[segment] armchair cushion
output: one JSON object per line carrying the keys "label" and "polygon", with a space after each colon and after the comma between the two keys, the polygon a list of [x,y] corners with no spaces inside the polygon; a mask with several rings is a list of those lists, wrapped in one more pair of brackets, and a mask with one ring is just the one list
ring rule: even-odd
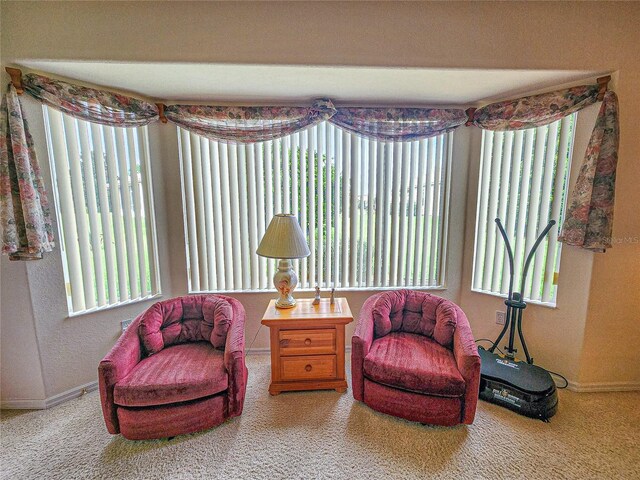
{"label": "armchair cushion", "polygon": [[441,397],[459,397],[465,394],[465,381],[459,372],[453,352],[431,339],[422,335],[403,332],[394,332],[374,340],[370,350],[364,360],[364,375],[371,380],[384,385],[409,391]]}
{"label": "armchair cushion", "polygon": [[140,361],[127,376],[116,383],[114,390],[114,403],[121,406],[134,407],[154,406],[187,401],[213,395],[226,390],[228,386],[228,375],[224,366],[224,353],[215,349],[209,342],[202,341],[168,347],[159,352]]}
{"label": "armchair cushion", "polygon": [[215,348],[224,349],[227,333],[233,315],[232,308],[228,301],[218,296],[206,295],[192,295],[155,303],[142,316],[139,329],[141,341],[147,353],[151,355],[160,352],[164,347],[187,342],[202,341],[209,341]]}
{"label": "armchair cushion", "polygon": [[457,315],[455,304],[443,298],[421,292],[404,289],[386,292],[377,297],[372,309],[373,315],[375,337],[380,338],[392,332],[403,332],[420,334],[433,339],[441,345],[451,349],[453,342],[453,335],[457,322]]}

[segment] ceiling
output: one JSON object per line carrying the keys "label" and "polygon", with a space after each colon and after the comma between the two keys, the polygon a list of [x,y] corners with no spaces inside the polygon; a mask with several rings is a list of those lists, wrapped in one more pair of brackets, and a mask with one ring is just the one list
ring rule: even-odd
{"label": "ceiling", "polygon": [[274,102],[289,104],[306,104],[314,98],[327,97],[342,105],[474,105],[536,92],[586,79],[591,80],[605,72],[566,70],[500,70],[404,68],[222,64],[132,63],[26,60],[18,63],[23,68],[131,93],[161,101],[179,101],[264,104]]}

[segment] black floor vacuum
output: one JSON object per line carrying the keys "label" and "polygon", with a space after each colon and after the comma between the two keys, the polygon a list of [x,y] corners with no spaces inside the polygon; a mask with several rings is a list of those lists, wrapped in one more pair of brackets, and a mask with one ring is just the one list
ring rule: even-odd
{"label": "black floor vacuum", "polygon": [[[556,413],[558,405],[556,385],[548,371],[540,367],[534,365],[528,351],[522,330],[522,315],[526,305],[522,296],[528,269],[534,254],[541,242],[556,222],[552,219],[539,236],[527,256],[522,274],[519,292],[513,292],[514,274],[514,265],[513,254],[508,237],[499,219],[494,219],[506,245],[510,269],[509,296],[504,302],[507,307],[504,327],[496,340],[488,350],[480,348],[481,366],[480,399],[503,406],[523,415],[547,421]],[[514,344],[516,327],[527,362],[516,360]],[[494,353],[508,329],[509,331],[509,341],[503,356]]]}

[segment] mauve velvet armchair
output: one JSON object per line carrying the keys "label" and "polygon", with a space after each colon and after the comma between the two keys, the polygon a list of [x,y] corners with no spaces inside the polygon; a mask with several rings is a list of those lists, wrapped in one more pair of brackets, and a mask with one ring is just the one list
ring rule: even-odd
{"label": "mauve velvet armchair", "polygon": [[100,397],[107,430],[113,434],[121,433],[125,437],[133,440],[163,438],[208,429],[242,413],[248,373],[245,365],[244,308],[237,300],[221,295],[193,295],[157,302],[133,321],[112,349],[100,363],[98,370]]}
{"label": "mauve velvet armchair", "polygon": [[408,290],[396,290],[377,294],[367,299],[362,308],[352,341],[352,385],[354,398],[383,413],[427,424],[450,426],[461,423],[470,425],[474,419],[478,398],[480,375],[480,359],[467,317],[457,305],[445,299],[426,293]]}

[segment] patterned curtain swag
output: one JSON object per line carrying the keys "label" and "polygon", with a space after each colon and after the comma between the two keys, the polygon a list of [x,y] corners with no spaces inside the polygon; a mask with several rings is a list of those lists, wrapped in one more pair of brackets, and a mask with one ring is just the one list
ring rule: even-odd
{"label": "patterned curtain swag", "polygon": [[318,99],[309,107],[243,107],[155,104],[127,96],[77,85],[35,74],[22,75],[19,70],[7,68],[12,78],[12,85],[2,104],[0,183],[1,216],[3,232],[3,252],[20,256],[19,251],[36,257],[53,246],[47,200],[28,129],[17,94],[25,91],[41,102],[79,119],[117,127],[138,127],[159,120],[164,123],[168,121],[212,140],[231,143],[251,143],[277,139],[325,121],[357,134],[382,141],[409,141],[431,137],[454,130],[463,124],[491,130],[518,130],[546,125],[599,101],[602,105],[589,144],[576,186],[569,200],[569,207],[560,238],[565,243],[600,252],[610,247],[619,133],[618,106],[616,94],[607,90],[608,76],[598,80],[598,84],[582,86],[490,104],[478,109],[378,108],[335,108],[329,99]]}

